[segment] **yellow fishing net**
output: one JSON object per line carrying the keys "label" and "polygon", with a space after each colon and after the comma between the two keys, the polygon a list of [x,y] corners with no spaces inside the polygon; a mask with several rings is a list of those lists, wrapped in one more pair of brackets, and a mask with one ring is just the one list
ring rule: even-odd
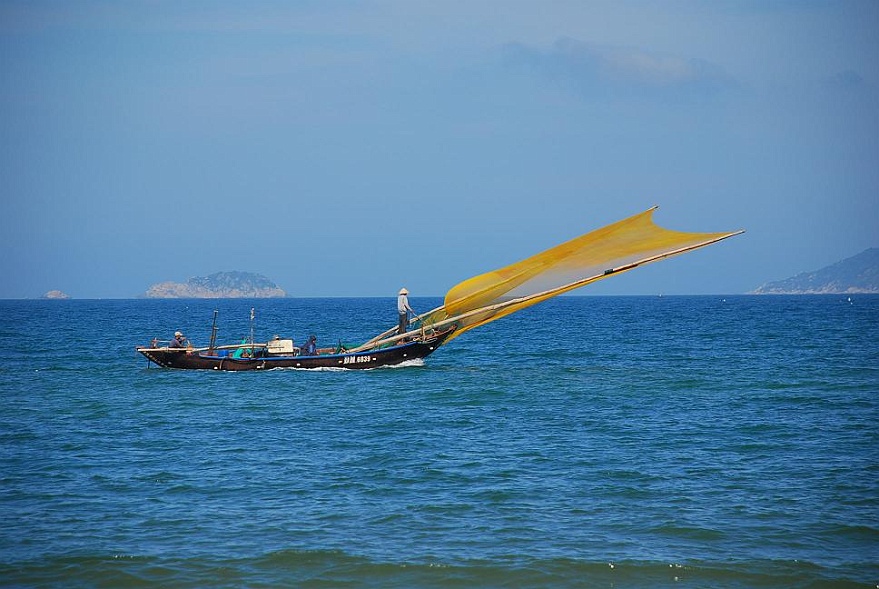
{"label": "yellow fishing net", "polygon": [[443,306],[431,311],[422,318],[422,325],[439,327],[454,323],[457,327],[454,337],[466,331],[527,307],[606,277],[644,264],[699,248],[740,233],[742,231],[723,233],[689,233],[665,229],[655,224],[652,218],[655,207],[644,212],[588,233],[508,266],[473,277],[458,284],[447,292]]}

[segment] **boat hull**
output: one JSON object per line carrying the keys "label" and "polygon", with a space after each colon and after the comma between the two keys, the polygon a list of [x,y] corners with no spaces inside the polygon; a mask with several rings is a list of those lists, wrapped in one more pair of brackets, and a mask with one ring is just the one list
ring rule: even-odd
{"label": "boat hull", "polygon": [[322,369],[332,368],[343,369],[368,369],[395,365],[408,361],[425,358],[436,350],[443,342],[448,335],[443,335],[422,341],[415,341],[376,350],[352,353],[324,354],[313,356],[302,356],[272,355],[250,358],[238,358],[216,355],[206,351],[191,351],[184,349],[137,347],[137,351],[157,365],[166,368],[181,369],[237,371],[260,370],[269,370],[277,368]]}

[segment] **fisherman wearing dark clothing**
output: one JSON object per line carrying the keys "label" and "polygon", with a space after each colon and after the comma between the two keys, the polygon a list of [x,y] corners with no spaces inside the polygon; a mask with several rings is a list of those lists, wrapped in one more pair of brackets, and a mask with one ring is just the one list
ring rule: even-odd
{"label": "fisherman wearing dark clothing", "polygon": [[186,347],[187,341],[183,334],[179,331],[174,333],[174,338],[170,341],[169,346],[171,348],[182,348]]}
{"label": "fisherman wearing dark clothing", "polygon": [[398,299],[397,303],[399,319],[398,330],[398,334],[402,334],[406,332],[408,327],[409,322],[408,315],[409,313],[416,314],[409,304],[408,299],[408,290],[405,288],[401,288],[398,295]]}
{"label": "fisherman wearing dark clothing", "polygon": [[303,348],[303,353],[308,356],[312,356],[316,355],[317,351],[316,344],[316,335],[311,335],[306,342]]}

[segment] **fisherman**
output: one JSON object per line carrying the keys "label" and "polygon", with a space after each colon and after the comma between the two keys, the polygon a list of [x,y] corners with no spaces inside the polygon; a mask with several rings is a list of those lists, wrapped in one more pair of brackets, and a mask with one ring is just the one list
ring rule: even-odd
{"label": "fisherman", "polygon": [[418,315],[409,305],[408,298],[409,291],[404,287],[399,290],[397,304],[399,319],[398,335],[406,332],[409,323],[408,314]]}
{"label": "fisherman", "polygon": [[310,335],[305,344],[303,348],[303,353],[308,356],[312,356],[316,355],[317,351],[316,344],[316,335]]}
{"label": "fisherman", "polygon": [[171,348],[183,348],[187,346],[187,341],[183,333],[179,331],[175,331],[174,338],[170,341],[169,346]]}

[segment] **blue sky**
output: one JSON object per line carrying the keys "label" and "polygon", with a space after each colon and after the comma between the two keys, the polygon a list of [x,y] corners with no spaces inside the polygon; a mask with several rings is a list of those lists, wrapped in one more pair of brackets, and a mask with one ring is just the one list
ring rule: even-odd
{"label": "blue sky", "polygon": [[506,264],[656,204],[659,224],[684,231],[748,230],[746,235],[588,287],[581,294],[732,294],[838,261],[879,243],[879,3],[835,1],[451,1],[303,2],[0,1],[0,277],[0,298],[30,298],[58,288],[77,298],[139,297],[153,283],[237,269],[265,274],[294,296],[391,296],[404,284],[416,295],[438,296],[465,278]]}

